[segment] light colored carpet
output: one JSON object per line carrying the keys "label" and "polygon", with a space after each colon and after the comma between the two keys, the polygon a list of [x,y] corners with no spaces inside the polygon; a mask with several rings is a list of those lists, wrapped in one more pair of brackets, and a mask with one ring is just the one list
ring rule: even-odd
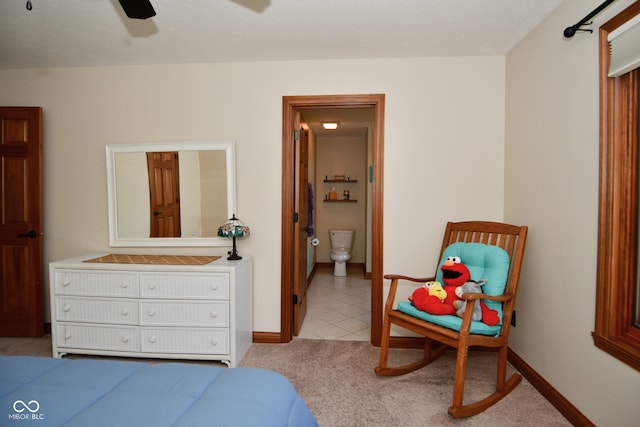
{"label": "light colored carpet", "polygon": [[[239,366],[258,367],[273,370],[282,374],[291,381],[322,427],[453,426],[537,426],[571,426],[569,422],[524,379],[510,395],[484,413],[465,419],[454,419],[448,415],[447,409],[451,401],[455,353],[445,354],[441,359],[418,371],[400,377],[378,377],[373,370],[378,361],[379,349],[367,342],[296,339],[286,344],[253,344]],[[495,355],[490,353],[471,353],[465,397],[471,399],[482,397],[494,388]],[[0,355],[30,355],[51,357],[51,337],[39,338],[0,338]],[[418,358],[419,350],[393,350],[390,362],[400,364]]]}
{"label": "light colored carpet", "polygon": [[52,357],[51,335],[46,335],[41,338],[0,337],[0,355],[22,355],[35,356]]}
{"label": "light colored carpet", "polygon": [[[454,419],[448,415],[447,410],[451,403],[453,375],[455,366],[455,353],[447,353],[441,359],[418,371],[400,377],[379,377],[373,372],[378,361],[379,349],[365,342],[295,339],[288,344],[254,344],[240,365],[270,369],[278,372],[289,378],[307,404],[321,426],[494,426],[571,426],[568,421],[524,379],[510,395],[484,413],[465,419]],[[471,353],[465,399],[482,398],[494,388],[496,355],[491,353]],[[403,350],[393,349],[391,362],[400,364],[414,360],[420,355],[420,350]],[[510,366],[510,373],[515,369]]]}

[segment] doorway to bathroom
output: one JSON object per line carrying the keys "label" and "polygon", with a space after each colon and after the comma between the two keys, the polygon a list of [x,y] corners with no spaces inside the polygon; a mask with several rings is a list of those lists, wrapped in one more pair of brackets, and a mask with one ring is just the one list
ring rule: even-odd
{"label": "doorway to bathroom", "polygon": [[324,263],[317,263],[307,293],[307,309],[304,321],[295,337],[307,339],[359,341],[371,341],[370,327],[371,317],[371,280],[363,274],[363,265],[356,263],[346,263],[346,276],[334,276],[334,264]]}
{"label": "doorway to bathroom", "polygon": [[[361,231],[366,237],[358,250],[367,252],[365,262],[370,280],[371,329],[370,340],[375,345],[379,345],[382,319],[382,250],[383,162],[384,95],[379,94],[371,95],[346,95],[283,97],[283,182],[282,243],[281,334],[280,341],[287,342],[291,340],[295,329],[299,329],[303,319],[297,315],[305,312],[298,304],[305,303],[295,292],[300,289],[306,289],[306,283],[301,287],[299,282],[305,280],[296,271],[307,270],[306,257],[295,240],[301,230],[299,224],[306,224],[307,218],[300,218],[296,209],[296,199],[301,191],[307,192],[309,188],[295,183],[300,159],[296,155],[299,151],[299,136],[301,132],[299,121],[301,117],[307,121],[309,126],[320,125],[316,123],[310,124],[312,116],[319,117],[324,112],[341,112],[347,115],[365,111],[370,115],[371,119],[367,126],[369,146],[366,150],[365,170],[361,172],[363,193],[361,203],[370,205],[360,220],[367,225]],[[345,176],[350,172],[343,173],[334,172],[332,178],[342,184],[349,179]],[[322,201],[324,196],[322,187],[320,195]],[[325,241],[328,246],[329,239],[327,234]],[[343,188],[340,199],[345,197]],[[331,181],[327,175],[327,181]]]}

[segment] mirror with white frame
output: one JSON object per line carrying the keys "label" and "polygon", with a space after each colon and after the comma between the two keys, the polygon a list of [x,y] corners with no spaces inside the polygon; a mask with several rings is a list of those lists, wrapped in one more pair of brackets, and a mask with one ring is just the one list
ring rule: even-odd
{"label": "mirror with white frame", "polygon": [[[230,240],[217,236],[217,229],[236,211],[235,144],[231,141],[124,144],[106,145],[109,219],[109,238],[111,247],[153,247],[230,246]],[[171,173],[179,207],[179,218],[173,237],[151,237],[154,214],[159,215],[158,209],[151,210],[152,186],[155,180],[159,182],[167,180],[159,175],[155,177],[148,164],[151,155],[173,152],[177,163],[175,174]]]}

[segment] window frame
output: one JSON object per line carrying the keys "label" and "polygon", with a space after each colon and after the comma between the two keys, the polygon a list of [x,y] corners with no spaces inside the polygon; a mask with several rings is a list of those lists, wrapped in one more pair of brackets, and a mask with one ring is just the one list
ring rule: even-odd
{"label": "window frame", "polygon": [[638,226],[638,86],[640,73],[638,69],[616,78],[608,78],[609,58],[609,45],[607,39],[609,33],[640,13],[640,2],[636,2],[600,27],[600,162],[598,240],[595,329],[592,334],[595,346],[615,357],[640,372],[640,329],[635,326],[635,308],[636,294]]}

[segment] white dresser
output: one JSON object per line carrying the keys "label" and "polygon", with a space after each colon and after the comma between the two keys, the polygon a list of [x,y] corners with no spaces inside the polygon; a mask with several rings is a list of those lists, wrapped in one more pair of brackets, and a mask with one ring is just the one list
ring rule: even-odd
{"label": "white dresser", "polygon": [[252,344],[252,261],[249,256],[237,261],[229,261],[224,257],[205,265],[169,265],[102,263],[84,262],[100,255],[79,257],[50,263],[50,278],[51,321],[53,356],[60,357],[68,353],[122,356],[127,357],[219,360],[234,368]]}

